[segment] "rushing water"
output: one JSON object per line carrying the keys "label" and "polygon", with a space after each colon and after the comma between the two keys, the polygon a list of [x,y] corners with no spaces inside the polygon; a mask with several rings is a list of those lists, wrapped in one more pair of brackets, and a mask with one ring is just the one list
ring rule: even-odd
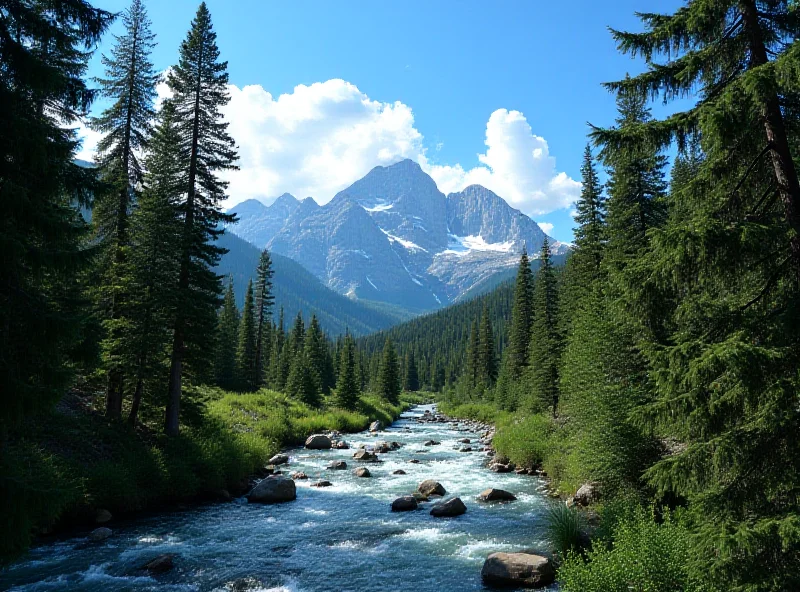
{"label": "rushing water", "polygon": [[[542,526],[547,501],[540,478],[492,473],[486,469],[484,452],[458,452],[458,439],[477,437],[447,424],[418,423],[414,420],[431,407],[419,406],[406,413],[376,439],[365,432],[346,437],[351,446],[383,440],[402,442],[402,449],[381,455],[382,464],[367,464],[372,478],[355,478],[353,450],[290,450],[290,470],[304,471],[311,479],[298,482],[297,501],[274,505],[249,504],[243,499],[111,524],[115,536],[98,543],[88,543],[86,538],[75,538],[35,547],[24,560],[0,571],[0,589],[35,591],[112,590],[279,592],[325,592],[364,591],[465,592],[483,589],[479,572],[488,553],[546,547]],[[414,512],[392,513],[389,504],[398,496],[411,493],[422,480],[431,478],[440,481],[451,495],[458,495],[468,507],[467,514],[454,518],[434,518],[428,514],[429,503]],[[139,567],[162,553],[175,553],[175,568],[164,575],[150,576]],[[504,504],[481,504],[474,500],[479,492],[492,486],[513,492],[519,500]],[[333,460],[346,460],[349,470],[325,470]],[[332,481],[332,488],[310,488],[310,484],[322,478]],[[442,441],[439,446],[423,447],[423,442],[430,439]],[[396,468],[406,470],[406,475],[391,475]],[[413,458],[420,459],[419,465],[407,462]]]}

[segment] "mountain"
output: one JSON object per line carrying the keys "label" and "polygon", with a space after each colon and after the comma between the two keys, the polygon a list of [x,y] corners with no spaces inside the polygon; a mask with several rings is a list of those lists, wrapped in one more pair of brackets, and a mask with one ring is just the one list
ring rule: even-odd
{"label": "mountain", "polygon": [[232,208],[229,212],[236,215],[240,221],[236,224],[236,232],[256,246],[266,245],[273,236],[282,228],[286,221],[301,203],[291,194],[286,193],[278,197],[269,207],[256,199],[249,199]]}
{"label": "mountain", "polygon": [[[355,335],[363,335],[387,328],[409,318],[405,311],[379,307],[352,300],[333,291],[322,284],[319,279],[292,259],[273,253],[273,292],[275,297],[274,317],[277,323],[280,306],[284,308],[287,326],[300,310],[307,321],[312,313],[316,314],[324,330],[330,335],[339,335],[348,330]],[[260,250],[248,242],[226,231],[217,242],[218,246],[228,249],[228,253],[223,256],[215,270],[220,275],[233,277],[235,291],[238,307],[242,306],[248,281],[254,277],[260,256]]]}
{"label": "mountain", "polygon": [[[446,196],[439,191],[433,179],[411,160],[404,160],[388,167],[377,167],[321,207],[309,197],[288,214],[277,209],[278,200],[270,207],[246,202],[234,209],[240,220],[229,229],[259,247],[267,246],[271,251],[294,259],[332,289],[353,299],[380,302],[409,309],[430,310],[458,301],[483,285],[497,285],[492,277],[514,268],[524,245],[534,258],[546,235],[533,220],[484,187],[473,185],[460,192]],[[554,254],[564,252],[566,246],[551,239]]]}

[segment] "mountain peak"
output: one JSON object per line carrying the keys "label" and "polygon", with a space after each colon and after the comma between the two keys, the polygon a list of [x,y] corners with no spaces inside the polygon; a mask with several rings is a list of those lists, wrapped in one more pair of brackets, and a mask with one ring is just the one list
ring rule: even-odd
{"label": "mountain peak", "polygon": [[276,205],[281,206],[297,206],[299,200],[289,193],[284,193],[275,199],[271,205],[274,206]]}

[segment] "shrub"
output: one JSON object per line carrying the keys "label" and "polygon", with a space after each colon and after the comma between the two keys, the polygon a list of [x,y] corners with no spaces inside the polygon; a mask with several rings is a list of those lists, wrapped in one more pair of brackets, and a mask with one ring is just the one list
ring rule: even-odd
{"label": "shrub", "polygon": [[556,503],[549,508],[545,517],[548,537],[554,552],[564,556],[571,551],[580,551],[586,538],[583,531],[584,521],[578,511],[561,503]]}
{"label": "shrub", "polygon": [[637,509],[631,518],[626,518],[615,527],[611,545],[598,544],[583,557],[571,552],[557,573],[562,592],[711,592],[714,588],[692,576],[688,567],[691,550],[689,531],[668,517],[661,523],[657,523],[645,509]]}
{"label": "shrub", "polygon": [[520,466],[531,467],[541,465],[551,448],[551,436],[554,428],[552,419],[546,415],[539,414],[520,419],[510,416],[502,416],[496,425],[496,431],[494,439],[494,446],[499,454],[506,457],[512,462]]}

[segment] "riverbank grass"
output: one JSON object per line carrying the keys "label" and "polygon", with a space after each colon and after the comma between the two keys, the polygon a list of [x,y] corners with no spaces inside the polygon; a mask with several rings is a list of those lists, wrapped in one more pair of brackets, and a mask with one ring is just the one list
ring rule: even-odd
{"label": "riverbank grass", "polygon": [[92,523],[96,509],[105,509],[116,515],[206,499],[220,499],[226,490],[238,494],[247,486],[247,478],[262,468],[282,447],[300,444],[312,433],[328,431],[357,432],[367,428],[374,419],[389,424],[406,408],[426,400],[425,395],[404,393],[398,406],[371,395],[363,395],[355,412],[328,407],[312,408],[271,390],[263,390],[248,395],[202,386],[186,393],[183,425],[180,436],[169,438],[161,434],[161,416],[145,416],[136,430],[118,422],[111,422],[96,411],[98,401],[72,393],[56,410],[30,421],[6,447],[0,462],[0,501],[8,518],[6,531],[0,541],[0,558],[11,558],[27,549],[35,534]]}

